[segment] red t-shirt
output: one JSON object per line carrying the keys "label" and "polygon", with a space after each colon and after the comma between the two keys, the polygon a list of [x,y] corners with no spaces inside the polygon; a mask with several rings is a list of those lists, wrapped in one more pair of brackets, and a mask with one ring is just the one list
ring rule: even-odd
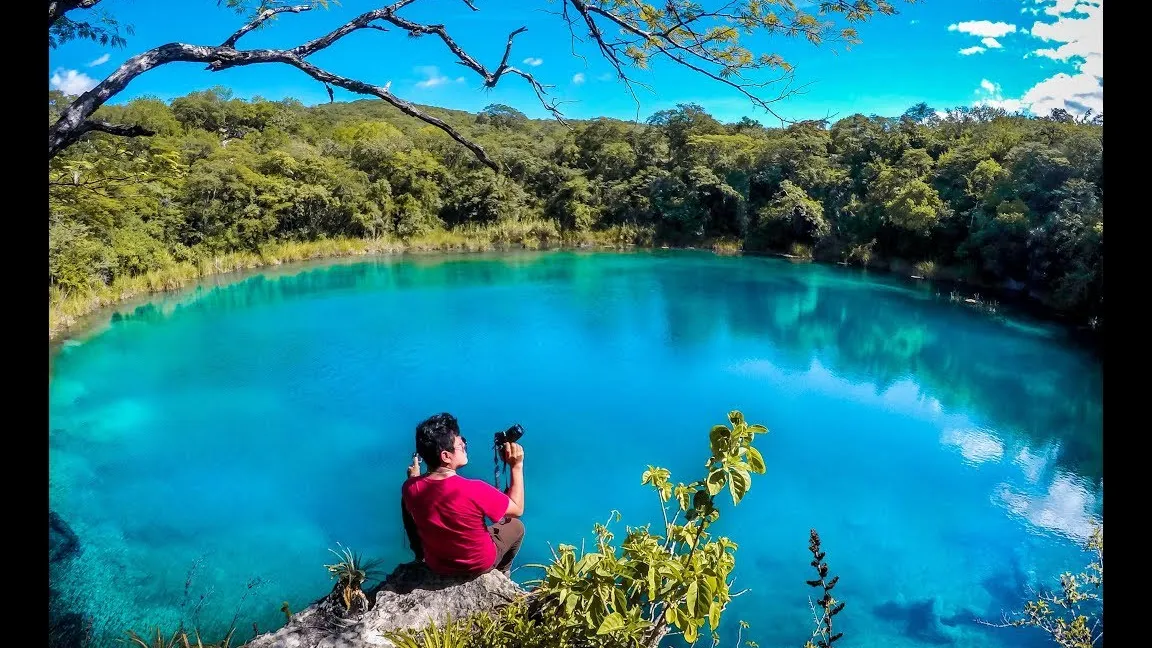
{"label": "red t-shirt", "polygon": [[496,548],[487,529],[485,518],[496,521],[504,517],[510,504],[510,497],[483,481],[454,475],[441,480],[416,477],[407,479],[402,486],[402,501],[413,519],[424,550],[424,560],[434,572],[447,575],[475,573],[486,571],[494,565],[496,558]]}

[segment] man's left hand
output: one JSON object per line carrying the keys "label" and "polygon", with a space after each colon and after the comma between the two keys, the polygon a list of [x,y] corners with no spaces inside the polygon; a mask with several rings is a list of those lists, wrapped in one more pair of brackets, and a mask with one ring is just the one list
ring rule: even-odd
{"label": "man's left hand", "polygon": [[407,469],[407,474],[409,478],[415,477],[419,476],[420,472],[420,459],[418,455],[414,455],[412,462]]}

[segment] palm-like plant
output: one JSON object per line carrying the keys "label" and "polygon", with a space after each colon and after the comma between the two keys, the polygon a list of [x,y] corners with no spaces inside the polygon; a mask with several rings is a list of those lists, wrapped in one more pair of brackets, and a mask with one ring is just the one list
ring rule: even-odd
{"label": "palm-like plant", "polygon": [[340,551],[328,549],[341,560],[333,564],[324,565],[337,581],[346,610],[351,611],[353,602],[359,600],[362,604],[364,609],[368,609],[368,600],[361,587],[365,581],[376,577],[379,560],[363,561],[360,554],[338,544]]}

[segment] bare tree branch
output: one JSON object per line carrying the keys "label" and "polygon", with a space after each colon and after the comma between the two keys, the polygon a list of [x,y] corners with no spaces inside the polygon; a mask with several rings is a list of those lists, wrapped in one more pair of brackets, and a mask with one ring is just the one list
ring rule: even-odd
{"label": "bare tree branch", "polygon": [[[587,32],[634,99],[639,119],[640,104],[634,87],[650,88],[629,76],[628,67],[642,67],[647,56],[657,54],[743,93],[752,103],[785,122],[768,104],[793,94],[791,68],[776,55],[751,60],[751,53],[734,43],[737,28],[748,33],[761,26],[771,33],[801,34],[818,43],[831,23],[822,23],[792,7],[791,21],[778,21],[775,13],[762,13],[739,0],[730,0],[718,9],[706,11],[693,4],[667,0],[663,10],[646,3],[608,3],[601,0],[562,0],[560,13],[568,26],[574,53],[578,27]],[[305,62],[308,57],[360,29],[387,31],[379,22],[391,23],[413,36],[436,35],[458,60],[483,78],[485,87],[493,88],[506,73],[521,77],[531,86],[542,106],[566,126],[558,101],[548,99],[548,89],[531,74],[509,64],[515,37],[527,30],[524,26],[510,32],[500,63],[490,71],[452,38],[443,24],[426,25],[398,16],[397,12],[417,0],[395,0],[391,5],[365,12],[317,38],[288,49],[236,50],[237,40],[280,13],[299,13],[310,10],[316,3],[266,8],[217,47],[170,43],[132,57],[98,85],[78,97],[49,129],[49,159],[91,130],[123,135],[146,134],[140,127],[120,126],[90,120],[95,111],[136,77],[159,66],[175,62],[204,62],[211,72],[252,64],[277,63],[292,65],[324,84],[333,101],[332,85],[379,97],[409,115],[436,126],[472,151],[484,164],[499,169],[481,148],[444,123],[392,94],[388,85],[382,87],[333,74]],[[841,12],[850,21],[865,20],[872,11],[894,12],[883,0],[835,0],[821,4],[821,12]],[[102,0],[49,0],[50,26],[68,10],[93,7]],[[777,66],[785,71],[779,78],[757,83],[744,80],[741,72]],[[774,99],[761,98],[752,90],[781,82],[785,80],[784,92]],[[598,21],[619,29],[620,35],[609,40]],[[722,26],[702,31],[703,21],[714,21]],[[478,10],[472,0],[462,0],[473,11]],[[855,36],[847,30],[841,34],[849,41]]]}
{"label": "bare tree branch", "polygon": [[175,62],[200,62],[208,64],[208,70],[217,71],[239,66],[264,63],[282,63],[294,66],[326,85],[336,85],[357,93],[377,96],[409,115],[436,126],[474,153],[480,161],[497,171],[501,168],[480,146],[470,141],[446,123],[421,111],[411,104],[395,96],[387,89],[333,74],[304,61],[305,57],[330,45],[349,33],[361,29],[378,27],[370,24],[409,4],[415,0],[400,0],[387,7],[364,13],[325,35],[289,50],[237,50],[229,45],[273,15],[287,11],[297,14],[309,7],[299,6],[266,11],[232,35],[222,46],[214,47],[172,43],[155,48],[131,58],[102,82],[76,99],[49,129],[49,159],[90,131],[96,130],[126,136],[152,134],[140,126],[119,126],[89,119],[92,114],[110,98],[121,91],[137,76],[164,64]]}
{"label": "bare tree branch", "polygon": [[234,47],[239,38],[251,31],[259,27],[262,23],[278,14],[287,12],[298,13],[311,10],[313,7],[310,5],[297,5],[293,6],[278,7],[269,9],[262,12],[252,21],[238,30],[222,43],[220,47]]}
{"label": "bare tree branch", "polygon": [[49,14],[48,17],[48,27],[51,28],[54,23],[66,13],[75,9],[90,9],[102,0],[49,0],[48,5]]}
{"label": "bare tree branch", "polygon": [[560,102],[553,100],[550,102],[546,100],[546,87],[541,84],[530,74],[514,67],[508,67],[506,71],[507,73],[519,75],[527,80],[531,85],[543,107],[553,114],[556,119],[565,126],[571,128],[565,119],[558,107]]}
{"label": "bare tree branch", "polygon": [[[592,14],[602,16],[625,31],[639,37],[647,45],[654,48],[681,65],[731,87],[745,95],[756,105],[762,108],[782,122],[787,121],[768,105],[787,96],[782,95],[770,100],[763,99],[748,91],[747,87],[762,87],[790,77],[792,73],[786,72],[781,78],[756,84],[738,83],[715,73],[694,63],[677,52],[681,51],[710,63],[725,65],[714,56],[709,56],[705,47],[710,39],[700,39],[694,31],[688,30],[695,38],[692,46],[681,45],[670,35],[675,28],[671,28],[662,33],[654,33],[643,30],[614,14],[595,6],[589,6],[582,0],[565,0],[570,2],[590,26],[596,25]],[[591,33],[600,45],[602,51],[611,52],[610,60],[619,72],[621,65],[614,47],[604,42],[598,28]],[[710,16],[710,14],[703,14],[693,19]],[[683,18],[677,18],[681,23],[685,22]]]}
{"label": "bare tree branch", "polygon": [[126,137],[147,136],[155,135],[154,131],[139,125],[131,125],[113,124],[99,120],[87,120],[80,126],[87,131],[98,131]]}

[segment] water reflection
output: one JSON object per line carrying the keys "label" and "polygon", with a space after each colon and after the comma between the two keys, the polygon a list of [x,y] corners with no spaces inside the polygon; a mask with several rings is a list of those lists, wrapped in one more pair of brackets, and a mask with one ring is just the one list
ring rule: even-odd
{"label": "water reflection", "polygon": [[[847,381],[874,385],[882,393],[904,380],[917,385],[921,397],[937,401],[945,409],[969,412],[998,424],[997,432],[958,432],[943,443],[968,445],[967,461],[989,461],[1006,434],[1027,439],[1030,448],[1050,448],[1057,466],[1097,484],[1102,480],[1102,380],[1100,363],[1086,352],[1058,348],[1061,336],[1051,327],[1025,321],[995,320],[936,297],[926,284],[904,285],[895,280],[812,264],[794,265],[773,259],[717,257],[709,253],[659,252],[613,255],[578,253],[529,253],[499,256],[433,256],[360,262],[245,279],[237,285],[204,289],[178,298],[161,299],[119,317],[120,328],[174,316],[185,310],[237,311],[320,294],[337,298],[343,291],[428,290],[494,286],[508,287],[536,283],[564,286],[579,298],[555,303],[589,334],[618,329],[639,315],[659,318],[667,343],[680,352],[702,351],[720,331],[738,338],[769,341],[780,354],[772,360],[781,370],[806,371],[816,362]],[[631,308],[603,308],[604,304],[622,298]]]}
{"label": "water reflection", "polygon": [[1095,513],[1102,507],[1102,485],[1098,492],[1081,477],[1062,471],[1056,474],[1042,495],[1033,495],[1005,483],[998,486],[994,495],[994,502],[1033,526],[1045,529],[1084,544],[1092,535],[1100,521]]}
{"label": "water reflection", "polygon": [[973,465],[982,463],[999,461],[1004,453],[1004,447],[1002,441],[989,430],[973,429],[953,429],[945,432],[941,440],[945,444],[957,447],[966,461]]}

